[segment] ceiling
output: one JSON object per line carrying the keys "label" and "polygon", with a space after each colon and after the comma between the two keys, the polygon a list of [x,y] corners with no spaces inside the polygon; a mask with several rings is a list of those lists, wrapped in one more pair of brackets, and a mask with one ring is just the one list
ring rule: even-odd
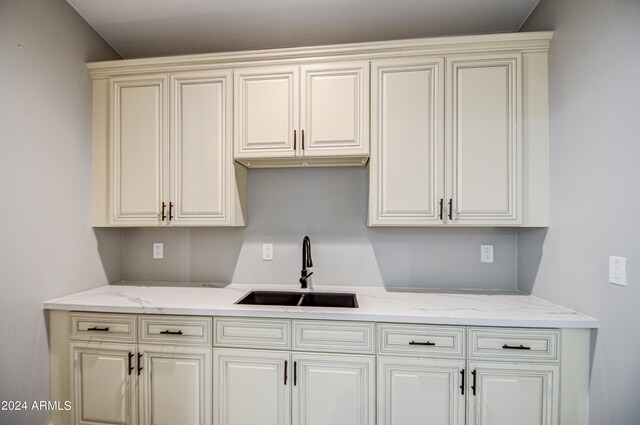
{"label": "ceiling", "polygon": [[129,58],[317,45],[465,34],[516,32],[540,0],[67,0],[123,58]]}

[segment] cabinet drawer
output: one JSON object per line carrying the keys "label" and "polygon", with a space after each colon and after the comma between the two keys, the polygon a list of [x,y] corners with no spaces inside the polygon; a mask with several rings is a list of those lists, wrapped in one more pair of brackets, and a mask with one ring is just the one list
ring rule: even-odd
{"label": "cabinet drawer", "polygon": [[455,327],[420,325],[388,324],[378,324],[378,353],[382,355],[400,355],[432,357],[464,358],[464,327]]}
{"label": "cabinet drawer", "polygon": [[194,345],[211,346],[211,317],[189,317],[155,316],[140,316],[139,321],[140,343],[162,343],[178,345]]}
{"label": "cabinet drawer", "polygon": [[469,328],[469,359],[497,359],[513,361],[533,361],[537,362],[544,361],[554,362],[559,360],[558,344],[560,331],[551,329],[492,328]]}
{"label": "cabinet drawer", "polygon": [[109,341],[136,343],[136,335],[135,316],[131,315],[117,314],[85,313],[70,313],[69,317],[70,331],[69,338],[73,340],[90,340],[109,342]]}
{"label": "cabinet drawer", "polygon": [[293,323],[293,350],[302,351],[336,352],[345,353],[361,353],[374,354],[374,323],[335,321],[295,320]]}
{"label": "cabinet drawer", "polygon": [[291,320],[281,319],[239,318],[215,318],[214,323],[215,328],[214,335],[214,345],[222,347],[238,347],[261,348],[291,349],[290,332]]}

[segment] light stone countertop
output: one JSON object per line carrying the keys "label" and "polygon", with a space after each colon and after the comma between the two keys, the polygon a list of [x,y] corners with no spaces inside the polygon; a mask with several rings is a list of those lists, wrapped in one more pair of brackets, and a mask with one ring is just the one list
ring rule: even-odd
{"label": "light stone countertop", "polygon": [[407,323],[489,326],[560,328],[598,328],[598,320],[536,297],[517,293],[512,294],[462,291],[422,292],[392,291],[379,287],[314,286],[313,290],[320,292],[356,292],[359,308],[330,308],[308,307],[241,305],[233,304],[252,289],[299,291],[298,285],[257,285],[235,284],[224,285],[210,284],[182,286],[169,286],[138,282],[134,283],[108,285],[43,302],[43,309],[96,312],[216,316],[274,317],[284,318],[350,320]]}

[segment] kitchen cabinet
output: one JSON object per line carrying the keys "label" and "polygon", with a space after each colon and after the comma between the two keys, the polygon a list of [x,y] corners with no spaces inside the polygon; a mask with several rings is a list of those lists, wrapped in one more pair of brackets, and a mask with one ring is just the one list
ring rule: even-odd
{"label": "kitchen cabinet", "polygon": [[72,342],[69,347],[72,364],[71,369],[71,380],[73,389],[72,408],[72,420],[74,425],[120,424],[127,425],[135,425],[137,421],[136,412],[137,412],[135,391],[136,374],[133,367],[136,350],[135,344],[127,344],[88,342]]}
{"label": "kitchen cabinet", "polygon": [[290,405],[292,381],[290,352],[240,349],[216,348],[214,352],[214,374],[215,378],[214,397],[214,425],[253,425],[257,424],[272,425],[289,425],[291,422]]}
{"label": "kitchen cabinet", "polygon": [[235,116],[235,159],[249,167],[295,166],[314,165],[364,165],[369,153],[369,61],[356,62],[308,64],[300,66],[272,67],[260,67],[235,70]]}
{"label": "kitchen cabinet", "polygon": [[369,226],[522,226],[547,225],[544,196],[548,189],[544,173],[548,166],[544,152],[545,136],[538,134],[541,140],[535,140],[528,134],[524,144],[523,128],[546,126],[546,97],[540,101],[531,86],[546,92],[546,61],[537,54],[527,56],[526,69],[520,52],[510,52],[424,58],[414,57],[399,60],[380,60],[372,62],[372,146],[369,170]]}
{"label": "kitchen cabinet", "polygon": [[[71,333],[69,346],[71,361],[71,385],[73,397],[72,423],[76,425],[91,424],[134,424],[149,425],[162,424],[211,425],[211,389],[212,385],[211,358],[210,318],[197,318],[142,316],[137,319],[133,315],[70,314]],[[147,345],[150,340],[157,343]]]}
{"label": "kitchen cabinet", "polygon": [[230,70],[215,70],[119,77],[94,82],[94,104],[106,95],[100,86],[110,84],[110,132],[100,132],[99,123],[104,120],[105,111],[94,106],[94,225],[103,226],[232,226],[245,224],[246,169],[235,165],[232,158],[232,74]]}
{"label": "kitchen cabinet", "polygon": [[465,401],[463,377],[465,370],[465,360],[460,360],[412,358],[378,357],[378,425],[463,425],[465,421]]}
{"label": "kitchen cabinet", "polygon": [[211,388],[212,384],[211,361],[211,347],[185,347],[168,345],[139,345],[140,358],[138,368],[140,368],[139,389],[140,424],[151,425],[161,424],[206,425],[211,424]]}
{"label": "kitchen cabinet", "polygon": [[521,364],[505,362],[496,363],[482,362],[469,362],[469,369],[472,374],[469,389],[471,393],[469,408],[469,425],[510,425],[516,423],[524,425],[553,425],[558,423],[557,415],[558,405],[558,367],[553,365],[527,364]]}
{"label": "kitchen cabinet", "polygon": [[323,425],[327,424],[342,425],[375,425],[375,374],[374,357],[361,355],[312,354],[294,352],[293,421],[293,425]]}

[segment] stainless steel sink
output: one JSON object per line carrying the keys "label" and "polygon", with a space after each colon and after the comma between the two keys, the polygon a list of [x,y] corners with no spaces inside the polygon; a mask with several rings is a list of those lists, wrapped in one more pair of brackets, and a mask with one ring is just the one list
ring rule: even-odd
{"label": "stainless steel sink", "polygon": [[358,308],[357,298],[354,293],[307,292],[271,291],[259,291],[255,290],[250,292],[237,301],[235,304],[258,305],[294,306],[313,307]]}

